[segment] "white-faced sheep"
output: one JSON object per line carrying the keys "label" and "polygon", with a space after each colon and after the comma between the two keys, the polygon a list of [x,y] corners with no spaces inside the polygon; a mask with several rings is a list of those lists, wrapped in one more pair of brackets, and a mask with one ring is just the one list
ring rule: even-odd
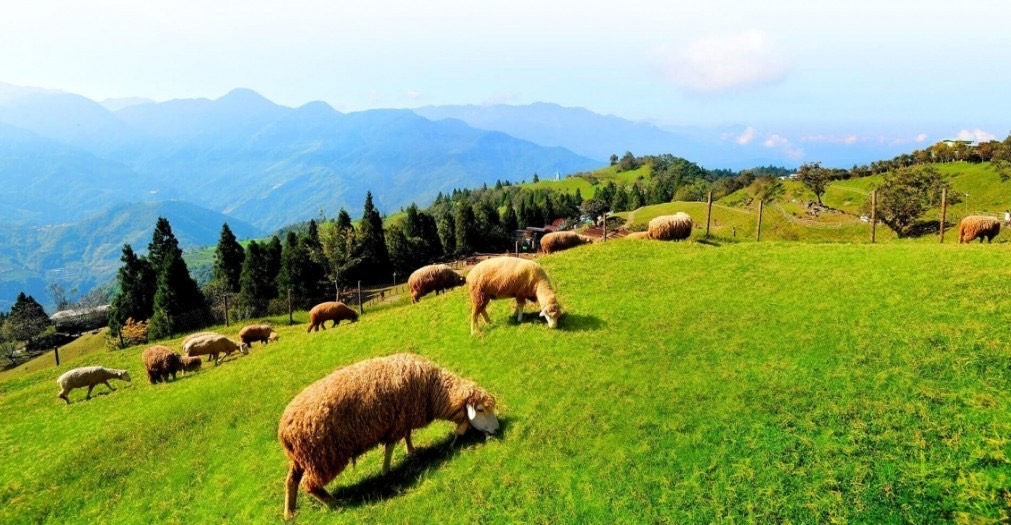
{"label": "white-faced sheep", "polygon": [[181,356],[166,346],[156,345],[147,349],[141,354],[149,380],[150,384],[156,384],[160,382],[167,382],[170,376],[173,380],[176,379],[176,374],[183,369],[183,365]]}
{"label": "white-faced sheep", "polygon": [[93,387],[99,384],[103,384],[111,390],[115,390],[108,382],[109,379],[119,379],[128,382],[132,381],[127,370],[111,369],[100,366],[89,366],[73,369],[68,371],[63,374],[57,379],[57,383],[61,390],[58,396],[70,404],[68,396],[69,392],[75,388],[88,387],[88,392],[86,398],[89,400]]}
{"label": "white-faced sheep", "polygon": [[264,324],[246,325],[241,329],[238,334],[239,339],[248,346],[251,347],[253,343],[258,341],[266,345],[270,341],[276,341],[280,338],[278,334],[270,325]]}
{"label": "white-faced sheep", "polygon": [[692,220],[690,216],[683,212],[679,212],[673,215],[667,215],[656,217],[649,221],[648,226],[649,239],[666,241],[671,240],[677,241],[686,239],[690,236],[692,228]]}
{"label": "white-faced sheep", "polygon": [[496,400],[472,381],[460,377],[419,356],[411,354],[397,354],[391,356],[366,360],[338,370],[306,388],[288,404],[279,422],[278,438],[290,462],[285,492],[284,519],[291,519],[295,510],[299,483],[303,482],[306,491],[331,509],[338,501],[324,488],[355,458],[380,444],[385,445],[384,472],[388,472],[393,449],[400,439],[407,440],[410,453],[410,435],[413,429],[422,428],[438,418],[456,423],[455,435],[463,435],[471,426],[488,434],[494,434],[500,427],[495,413]]}
{"label": "white-faced sheep", "polygon": [[960,221],[958,230],[959,234],[959,243],[968,243],[978,238],[981,244],[986,239],[988,243],[999,234],[1000,228],[1000,222],[997,218],[986,216],[975,215],[973,216],[967,216]]}
{"label": "white-faced sheep", "polygon": [[188,335],[182,341],[180,346],[185,347],[187,343],[193,339],[204,336],[209,335],[220,335],[215,332],[204,331],[206,332],[200,332]]}
{"label": "white-faced sheep", "polygon": [[465,284],[465,279],[446,264],[435,264],[416,269],[409,277],[407,284],[411,294],[412,303],[416,303],[425,295],[434,291],[437,295],[443,291]]}
{"label": "white-faced sheep", "polygon": [[546,274],[541,266],[535,262],[513,257],[503,256],[487,259],[475,265],[468,275],[467,280],[472,302],[471,333],[476,334],[479,316],[483,316],[487,324],[491,322],[486,310],[488,303],[495,299],[515,298],[516,302],[515,314],[518,322],[522,321],[523,309],[526,301],[536,301],[541,307],[540,316],[545,317],[550,328],[555,328],[562,312]]}
{"label": "white-faced sheep", "polygon": [[342,320],[348,320],[352,322],[356,322],[358,318],[358,313],[341,302],[332,301],[318,304],[311,309],[309,314],[310,318],[310,324],[306,332],[316,331],[320,328],[326,331],[325,322],[333,320],[332,327],[334,327]]}
{"label": "white-faced sheep", "polygon": [[[216,366],[223,359],[233,352],[238,351],[245,355],[248,354],[246,343],[237,343],[220,334],[209,333],[198,337],[190,338],[183,347],[186,356],[191,357],[206,355],[210,356]],[[220,358],[217,354],[222,354]]]}
{"label": "white-faced sheep", "polygon": [[593,239],[587,236],[581,235],[571,231],[560,231],[546,234],[540,239],[540,248],[543,253],[548,254],[576,247],[585,244],[593,243]]}

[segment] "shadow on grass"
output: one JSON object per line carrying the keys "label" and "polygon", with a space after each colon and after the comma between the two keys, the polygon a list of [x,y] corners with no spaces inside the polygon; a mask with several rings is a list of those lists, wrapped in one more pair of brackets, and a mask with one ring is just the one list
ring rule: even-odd
{"label": "shadow on grass", "polygon": [[[393,466],[388,474],[378,473],[365,479],[354,485],[335,490],[334,496],[342,507],[357,507],[399,496],[417,484],[426,471],[437,468],[463,451],[485,441],[484,434],[472,429],[464,436],[457,439],[454,445],[452,434],[430,446],[416,447],[414,455],[409,456],[398,465]],[[503,439],[509,426],[507,419],[500,419],[500,429],[496,435],[486,439]],[[402,442],[396,446],[403,446]]]}
{"label": "shadow on grass", "polygon": [[[562,331],[579,332],[600,330],[606,327],[606,322],[596,317],[577,314],[564,313],[558,324],[558,329]],[[535,315],[525,315],[522,324],[538,324],[547,325],[547,320],[541,316]],[[515,325],[517,323],[514,318],[510,318],[510,322]]]}

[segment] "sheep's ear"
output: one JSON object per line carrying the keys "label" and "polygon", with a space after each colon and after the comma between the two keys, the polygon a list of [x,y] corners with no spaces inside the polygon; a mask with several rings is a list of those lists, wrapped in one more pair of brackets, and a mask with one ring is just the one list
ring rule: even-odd
{"label": "sheep's ear", "polygon": [[542,309],[539,314],[540,317],[547,317],[546,310],[544,309]]}
{"label": "sheep's ear", "polygon": [[473,420],[476,416],[477,414],[476,410],[472,404],[468,403],[466,406],[467,415],[469,420]]}

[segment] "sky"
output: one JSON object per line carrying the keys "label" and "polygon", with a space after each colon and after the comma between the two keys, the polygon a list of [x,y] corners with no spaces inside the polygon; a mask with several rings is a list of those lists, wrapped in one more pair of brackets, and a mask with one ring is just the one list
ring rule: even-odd
{"label": "sky", "polygon": [[840,142],[870,140],[934,141],[961,135],[974,138],[1004,138],[1011,129],[1011,30],[1011,3],[996,1],[817,0],[764,2],[741,0],[619,2],[520,0],[499,3],[449,0],[341,2],[330,0],[170,0],[36,0],[4,3],[0,9],[0,82],[70,91],[96,100],[136,96],[162,100],[199,97],[216,98],[239,86],[252,89],[287,107],[321,99],[341,111],[433,105],[550,102],[670,126],[735,129],[729,140],[788,149],[806,141]]}

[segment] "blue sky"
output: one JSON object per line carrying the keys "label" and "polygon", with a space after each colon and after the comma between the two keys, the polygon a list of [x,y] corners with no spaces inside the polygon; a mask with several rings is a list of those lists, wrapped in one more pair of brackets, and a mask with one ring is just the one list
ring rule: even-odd
{"label": "blue sky", "polygon": [[728,139],[744,146],[753,142],[787,150],[808,141],[934,141],[964,133],[978,138],[1005,137],[1011,129],[1011,67],[1011,3],[989,0],[970,3],[878,0],[757,2],[732,0],[697,2],[547,2],[543,0],[394,2],[145,0],[36,0],[4,3],[0,13],[0,82],[66,90],[97,99],[138,96],[159,100],[194,97],[215,98],[236,87],[247,87],[290,107],[321,99],[342,111],[441,104],[526,103],[545,101],[666,125],[717,127],[736,130]]}

